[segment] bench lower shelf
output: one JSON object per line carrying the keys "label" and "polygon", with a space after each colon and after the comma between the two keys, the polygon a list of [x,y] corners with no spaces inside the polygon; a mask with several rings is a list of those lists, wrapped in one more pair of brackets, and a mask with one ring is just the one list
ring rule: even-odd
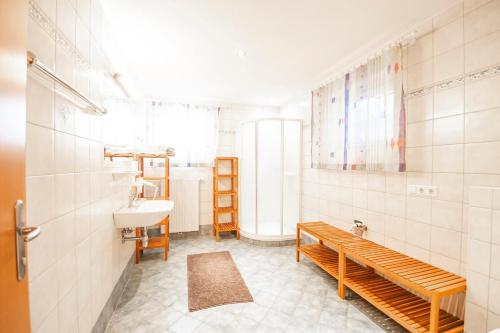
{"label": "bench lower shelf", "polygon": [[[374,273],[368,276],[356,275],[350,277],[348,273],[344,281],[345,285],[411,332],[429,332],[430,311],[431,307],[430,303],[399,286]],[[441,310],[439,314],[439,332],[463,332],[463,321]]]}
{"label": "bench lower shelf", "polygon": [[[328,273],[337,279],[339,274],[338,261],[338,254],[333,250],[323,245],[319,244],[310,244],[306,245],[300,245],[300,252]],[[350,260],[347,260],[347,270],[354,274],[364,273],[368,274],[370,272],[368,269],[361,266]]]}
{"label": "bench lower shelf", "polygon": [[[347,258],[346,264],[347,272],[343,283],[354,292],[356,293],[411,332],[425,333],[429,331],[430,312],[431,306],[429,302],[375,273],[370,269],[362,266]],[[338,279],[339,275],[338,262],[338,253],[335,251],[321,244],[309,244],[300,246],[300,252],[305,256],[335,278]],[[439,318],[439,332],[454,333],[463,332],[463,321],[444,311],[440,311]]]}

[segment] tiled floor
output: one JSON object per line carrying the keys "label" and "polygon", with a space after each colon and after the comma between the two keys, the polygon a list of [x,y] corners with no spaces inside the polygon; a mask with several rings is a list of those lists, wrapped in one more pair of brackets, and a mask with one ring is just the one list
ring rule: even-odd
{"label": "tiled floor", "polygon": [[[169,262],[162,262],[160,253],[146,253],[141,263],[134,267],[130,280],[117,308],[110,321],[107,332],[180,332],[184,333],[195,332],[334,332],[340,333],[353,332],[384,332],[375,324],[349,302],[340,300],[337,296],[336,281],[305,258],[299,263],[295,262],[295,247],[260,247],[232,239],[222,239],[218,244],[209,236],[199,237],[172,241]],[[187,305],[187,272],[186,255],[191,254],[224,250],[230,251],[238,267],[254,298],[254,302],[221,306],[189,313]]]}

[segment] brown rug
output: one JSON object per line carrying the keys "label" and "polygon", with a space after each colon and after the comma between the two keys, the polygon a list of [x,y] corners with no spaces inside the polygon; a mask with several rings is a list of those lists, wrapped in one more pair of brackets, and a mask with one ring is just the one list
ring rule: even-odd
{"label": "brown rug", "polygon": [[232,258],[231,254],[227,251],[219,252],[204,253],[192,255],[188,255],[187,259],[188,279],[188,303],[189,311],[195,311],[207,308],[226,304],[248,302],[252,302],[253,299],[241,275]]}

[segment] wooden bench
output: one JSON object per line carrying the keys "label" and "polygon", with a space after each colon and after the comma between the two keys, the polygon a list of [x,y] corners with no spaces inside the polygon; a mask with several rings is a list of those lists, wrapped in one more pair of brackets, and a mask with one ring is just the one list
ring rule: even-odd
{"label": "wooden bench", "polygon": [[[340,298],[345,298],[345,287],[348,287],[411,332],[446,332],[450,333],[463,332],[463,321],[439,308],[441,299],[449,295],[465,291],[466,287],[465,279],[459,276],[359,237],[322,222],[311,222],[297,224],[296,258],[299,262],[301,253],[338,280],[338,293]],[[301,244],[301,231],[318,239],[320,243],[310,244]]]}

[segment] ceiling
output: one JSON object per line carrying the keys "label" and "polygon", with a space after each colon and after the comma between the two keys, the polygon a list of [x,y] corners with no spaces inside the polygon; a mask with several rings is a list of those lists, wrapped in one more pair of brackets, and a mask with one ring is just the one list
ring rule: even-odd
{"label": "ceiling", "polygon": [[418,23],[444,10],[454,4],[456,0],[276,0],[102,0],[107,19],[114,31],[115,41],[120,50],[111,55],[112,62],[116,61],[125,67],[138,91],[146,98],[181,101],[270,105],[278,106],[305,94],[334,66],[363,48],[396,37]]}

